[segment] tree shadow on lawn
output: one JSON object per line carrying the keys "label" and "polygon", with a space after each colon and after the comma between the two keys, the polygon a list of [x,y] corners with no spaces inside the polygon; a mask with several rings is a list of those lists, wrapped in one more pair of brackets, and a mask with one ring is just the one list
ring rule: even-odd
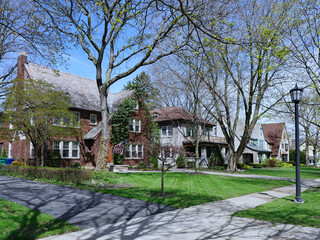
{"label": "tree shadow on lawn", "polygon": [[66,233],[73,231],[80,230],[80,228],[73,227],[70,229],[71,225],[59,219],[54,219],[43,221],[38,220],[42,212],[36,211],[29,210],[22,215],[15,217],[16,216],[11,216],[7,219],[19,224],[18,228],[12,231],[2,239],[9,240],[29,240],[47,236],[59,234]]}
{"label": "tree shadow on lawn", "polygon": [[164,196],[161,196],[161,191],[152,189],[152,190],[141,187],[129,187],[131,188],[111,189],[100,189],[101,192],[120,196],[139,199],[145,201],[161,204],[177,208],[184,208],[202,204],[216,201],[223,200],[223,198],[219,196],[213,195],[215,196],[210,196],[197,193],[187,193],[187,195],[184,191],[178,190],[164,190]]}

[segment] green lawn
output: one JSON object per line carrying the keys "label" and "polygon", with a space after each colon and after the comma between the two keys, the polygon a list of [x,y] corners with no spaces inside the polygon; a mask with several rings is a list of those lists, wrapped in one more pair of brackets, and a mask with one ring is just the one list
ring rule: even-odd
{"label": "green lawn", "polygon": [[[295,178],[295,167],[287,168],[283,167],[281,168],[254,168],[241,173],[245,174],[260,175],[264,175],[280,177],[284,177]],[[302,166],[300,170],[300,174],[302,179],[313,179],[320,178],[320,169],[316,169],[311,167],[306,167]]]}
{"label": "green lawn", "polygon": [[98,191],[152,202],[166,204],[164,205],[182,208],[234,197],[267,190],[293,184],[292,182],[280,181],[274,181],[258,179],[248,179],[242,178],[211,175],[192,175],[185,173],[172,173],[168,172],[165,176],[165,189],[166,197],[159,196],[160,188],[161,173],[136,173],[118,174],[120,182],[129,184],[133,187],[128,188],[106,189],[98,189]]}
{"label": "green lawn", "polygon": [[51,216],[47,214],[40,213],[39,211],[34,211],[27,208],[16,203],[0,199],[0,230],[0,240],[25,240],[29,239],[42,238],[47,236],[60,234],[75,231],[80,229],[71,225],[59,219],[55,219]]}
{"label": "green lawn", "polygon": [[302,199],[306,202],[302,204],[294,203],[292,201],[296,196],[292,196],[281,199],[276,200],[272,202],[250,209],[238,212],[233,215],[235,216],[252,218],[269,221],[273,223],[280,223],[300,225],[305,226],[316,227],[320,228],[320,188],[315,189],[309,189],[302,193]]}

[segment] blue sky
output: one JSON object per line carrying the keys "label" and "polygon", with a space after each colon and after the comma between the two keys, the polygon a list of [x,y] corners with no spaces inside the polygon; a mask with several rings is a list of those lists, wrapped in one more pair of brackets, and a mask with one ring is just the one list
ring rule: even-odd
{"label": "blue sky", "polygon": [[[70,56],[65,55],[65,59],[67,60],[67,64],[66,65],[58,66],[57,69],[61,71],[66,72],[73,74],[91,79],[95,81],[95,68],[93,64],[89,59],[88,61],[87,55],[81,50],[83,49],[75,49],[71,51],[70,52]],[[131,75],[125,78],[121,79],[111,86],[110,91],[114,93],[122,91],[124,86],[128,83],[127,82],[131,80],[144,70],[146,71],[146,69],[139,68],[136,72],[135,72]],[[104,71],[103,73],[103,78],[104,76]]]}

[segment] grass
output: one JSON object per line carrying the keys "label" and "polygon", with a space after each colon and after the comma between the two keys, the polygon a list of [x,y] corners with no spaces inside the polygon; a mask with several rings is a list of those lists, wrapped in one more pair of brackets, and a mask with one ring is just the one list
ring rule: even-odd
{"label": "grass", "polygon": [[[260,175],[266,175],[271,176],[282,177],[295,178],[295,167],[286,168],[284,167],[282,168],[254,168],[241,173],[245,174]],[[315,179],[320,178],[320,169],[314,169],[316,168],[302,166],[300,170],[300,175],[302,179]]]}
{"label": "grass", "polygon": [[42,213],[38,211],[31,210],[23,206],[16,203],[0,199],[0,230],[0,240],[25,240],[39,238],[80,230],[79,228],[71,225],[59,219],[55,219],[50,215]]}
{"label": "grass", "polygon": [[302,204],[294,203],[292,201],[296,196],[285,197],[287,198],[278,199],[272,202],[250,209],[238,212],[232,215],[234,216],[252,218],[256,219],[269,221],[273,223],[279,223],[299,225],[303,226],[316,227],[320,228],[320,188],[314,189],[309,189],[302,193],[302,199],[306,202]]}
{"label": "grass", "polygon": [[79,188],[83,188],[126,197],[133,198],[179,208],[183,208],[215,201],[267,190],[292,184],[291,182],[281,181],[274,181],[259,179],[251,179],[241,178],[210,175],[192,175],[185,173],[170,173],[170,172],[165,175],[165,189],[166,197],[159,197],[161,173],[136,173],[118,174],[120,182],[129,184],[133,187],[127,188],[105,189],[86,186],[79,186]]}

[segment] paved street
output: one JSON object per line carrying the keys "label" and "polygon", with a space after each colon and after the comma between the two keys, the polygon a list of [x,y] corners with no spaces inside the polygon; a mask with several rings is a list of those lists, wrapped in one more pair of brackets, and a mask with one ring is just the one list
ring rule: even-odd
{"label": "paved street", "polygon": [[0,175],[0,198],[16,202],[31,209],[38,210],[44,213],[50,214],[56,218],[60,218],[83,229],[102,226],[107,224],[130,220],[134,218],[146,216],[175,209],[161,205],[123,197],[82,190],[71,187],[61,186],[32,181]]}

